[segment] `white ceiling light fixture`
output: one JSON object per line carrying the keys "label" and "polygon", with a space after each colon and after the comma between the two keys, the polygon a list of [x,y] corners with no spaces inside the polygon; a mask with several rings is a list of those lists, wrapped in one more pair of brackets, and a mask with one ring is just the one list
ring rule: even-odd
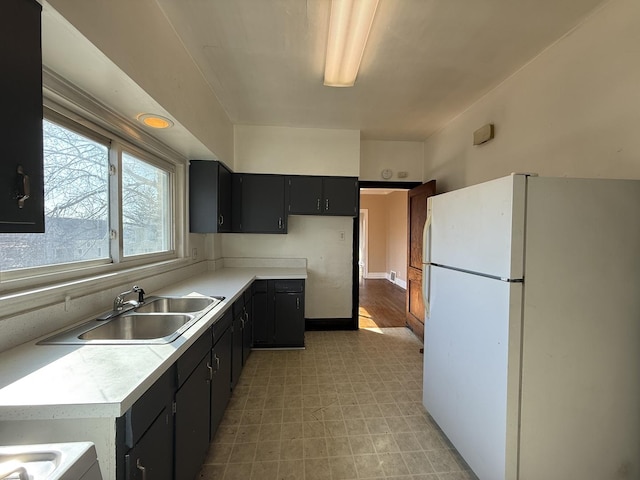
{"label": "white ceiling light fixture", "polygon": [[378,0],[332,0],[324,79],[324,86],[341,87],[353,86],[355,82],[378,3]]}

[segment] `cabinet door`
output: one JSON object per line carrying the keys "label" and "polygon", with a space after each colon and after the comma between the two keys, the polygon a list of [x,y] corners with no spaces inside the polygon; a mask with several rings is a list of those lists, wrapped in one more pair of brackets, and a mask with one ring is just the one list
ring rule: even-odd
{"label": "cabinet door", "polygon": [[219,190],[218,201],[218,232],[223,233],[228,233],[232,231],[232,172],[220,163],[219,170],[218,186]]}
{"label": "cabinet door", "polygon": [[215,344],[211,353],[211,364],[213,371],[211,384],[210,425],[210,438],[213,438],[223,416],[230,397],[231,387],[232,338],[231,329],[227,329],[220,337]]}
{"label": "cabinet door", "polygon": [[3,93],[2,114],[0,121],[0,142],[2,146],[2,160],[0,164],[0,232],[44,232],[44,194],[42,121],[43,117],[41,42],[41,5],[33,0],[3,0],[0,4],[0,62],[3,67],[3,73],[0,77],[0,89]]}
{"label": "cabinet door", "polygon": [[256,347],[273,345],[274,337],[274,320],[269,308],[268,282],[263,280],[254,282],[252,305],[253,331],[253,345]]}
{"label": "cabinet door", "polygon": [[245,365],[248,357],[250,355],[253,342],[253,327],[252,304],[252,299],[249,299],[248,303],[246,303],[244,311],[245,320],[243,326],[243,349],[242,347],[243,355],[242,364]]}
{"label": "cabinet door", "polygon": [[167,406],[155,420],[147,431],[125,457],[125,480],[173,480],[173,429],[172,414]]}
{"label": "cabinet door", "polygon": [[240,176],[239,181],[235,183],[236,188],[240,188],[240,210],[241,220],[238,231],[245,233],[286,233],[285,188],[283,175],[235,174]]}
{"label": "cabinet door", "polygon": [[288,194],[289,199],[288,204],[288,214],[311,215],[320,215],[323,209],[322,202],[322,177],[308,176],[289,176],[287,179]]}
{"label": "cabinet door", "polygon": [[236,385],[242,370],[243,360],[243,335],[244,313],[244,305],[237,314],[234,314],[234,319],[232,329],[232,355],[231,378],[231,389],[235,388]]}
{"label": "cabinet door", "polygon": [[322,206],[324,215],[347,216],[356,216],[358,213],[358,198],[359,194],[358,185],[358,180],[354,177],[324,177],[323,182],[323,204]]}
{"label": "cabinet door", "polygon": [[195,478],[206,456],[209,445],[210,385],[210,356],[206,355],[176,393],[175,398],[176,405],[174,418],[175,428],[175,478]]}
{"label": "cabinet door", "polygon": [[281,347],[300,347],[304,346],[304,293],[276,292],[274,309],[275,311],[275,334],[274,345]]}
{"label": "cabinet door", "polygon": [[190,231],[196,233],[230,232],[232,223],[231,203],[232,199],[231,180],[231,173],[221,162],[213,161],[191,160],[189,168],[189,197],[190,219]]}

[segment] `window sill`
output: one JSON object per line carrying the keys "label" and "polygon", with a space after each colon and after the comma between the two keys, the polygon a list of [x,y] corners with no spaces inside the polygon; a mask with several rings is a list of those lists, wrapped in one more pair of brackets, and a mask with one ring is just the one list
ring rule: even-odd
{"label": "window sill", "polygon": [[[62,303],[80,297],[111,289],[122,285],[143,284],[145,279],[150,279],[161,274],[198,264],[188,259],[172,259],[142,265],[128,266],[111,264],[91,267],[81,271],[74,271],[75,277],[70,279],[62,279],[48,283],[42,283],[39,278],[22,279],[18,282],[21,286],[4,293],[0,293],[0,319],[6,317]],[[9,284],[14,282],[3,282],[2,289],[9,290]],[[205,269],[207,262],[200,262]],[[96,309],[100,309],[99,304]]]}

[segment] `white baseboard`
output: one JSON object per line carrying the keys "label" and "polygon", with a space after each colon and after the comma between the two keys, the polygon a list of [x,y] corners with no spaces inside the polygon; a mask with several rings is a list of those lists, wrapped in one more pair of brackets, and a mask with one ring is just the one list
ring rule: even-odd
{"label": "white baseboard", "polygon": [[396,276],[394,283],[390,279],[390,273],[384,272],[369,272],[365,278],[368,279],[385,279],[395,284],[402,288],[406,290],[407,286],[406,281],[401,279]]}
{"label": "white baseboard", "polygon": [[368,273],[365,278],[370,279],[388,279],[388,274],[384,272],[368,272]]}

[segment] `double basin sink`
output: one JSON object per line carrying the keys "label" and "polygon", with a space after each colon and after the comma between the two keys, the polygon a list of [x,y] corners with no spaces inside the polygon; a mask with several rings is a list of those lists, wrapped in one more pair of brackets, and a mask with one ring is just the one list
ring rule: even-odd
{"label": "double basin sink", "polygon": [[120,313],[112,312],[40,341],[39,344],[102,344],[106,345],[123,344],[165,344],[173,341],[222,301],[224,297],[201,297],[150,297],[143,303]]}

